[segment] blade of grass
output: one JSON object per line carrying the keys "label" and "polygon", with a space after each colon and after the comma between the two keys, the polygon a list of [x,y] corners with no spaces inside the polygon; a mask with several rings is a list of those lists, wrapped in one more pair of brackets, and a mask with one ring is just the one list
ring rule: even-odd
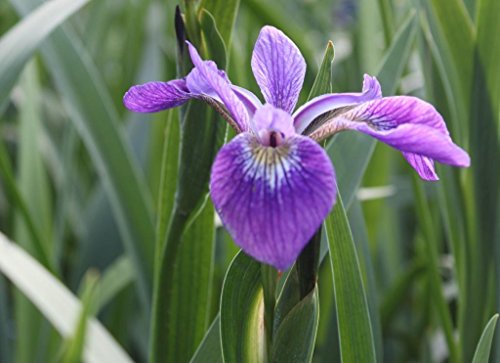
{"label": "blade of grass", "polygon": [[86,339],[87,325],[88,320],[94,313],[94,302],[98,280],[98,275],[96,271],[90,270],[85,274],[83,291],[81,295],[81,302],[82,306],[73,335],[71,338],[66,341],[66,350],[61,363],[78,363],[82,361],[83,352]]}
{"label": "blade of grass", "polygon": [[428,259],[427,264],[429,280],[430,286],[433,292],[431,297],[434,301],[434,306],[438,315],[446,340],[451,362],[461,362],[461,358],[460,351],[454,336],[454,330],[450,311],[444,296],[439,266],[439,252],[437,249],[438,244],[436,234],[436,229],[433,222],[427,200],[423,188],[422,183],[414,173],[413,178],[413,183],[416,200],[416,209],[419,225],[422,230],[424,237]]}
{"label": "blade of grass", "polygon": [[[69,337],[73,334],[82,306],[75,296],[60,282],[22,249],[11,242],[0,232],[0,269],[5,276],[33,302],[43,314],[54,326],[63,337]],[[130,358],[96,319],[89,319],[87,341],[84,351],[84,360],[96,362],[133,362]]]}
{"label": "blade of grass", "polygon": [[225,362],[250,362],[261,363],[266,361],[266,351],[263,315],[264,307],[261,280],[261,268],[260,264],[240,251],[233,261],[226,275],[222,293],[220,309],[220,326],[222,351]]}
{"label": "blade of grass", "polygon": [[488,363],[489,361],[491,346],[494,334],[497,321],[499,315],[495,314],[489,321],[484,329],[484,330],[479,341],[473,358],[472,363]]}
{"label": "blade of grass", "polygon": [[7,102],[9,94],[25,64],[29,59],[40,44],[51,32],[90,0],[54,0],[41,5],[13,28],[0,39],[0,115]]}
{"label": "blade of grass", "polygon": [[[62,96],[65,105],[93,160],[111,203],[112,209],[118,224],[125,248],[134,264],[137,275],[139,295],[145,307],[149,307],[151,292],[154,238],[154,229],[151,214],[150,198],[144,181],[134,158],[118,127],[119,118],[98,71],[78,38],[68,30],[61,29],[54,32],[50,40],[43,45],[42,54],[50,72]],[[19,13],[26,13],[32,1],[28,0],[11,0]]]}
{"label": "blade of grass", "polygon": [[205,9],[209,11],[216,21],[216,24],[222,38],[227,47],[229,47],[231,43],[231,36],[233,27],[235,22],[239,7],[240,0],[210,0],[212,1],[203,0],[200,4],[199,10]]}
{"label": "blade of grass", "polygon": [[355,245],[341,198],[338,194],[336,206],[327,218],[325,224],[330,251],[330,264],[334,280],[334,287],[342,363],[369,362],[376,362],[376,355],[372,327],[367,299]]}
{"label": "blade of grass", "polygon": [[114,261],[104,272],[97,284],[96,289],[97,290],[95,300],[96,312],[100,311],[117,296],[116,295],[133,282],[135,278],[133,271],[133,266],[130,260],[127,256],[121,256]]}
{"label": "blade of grass", "polygon": [[220,317],[221,316],[217,315],[209,329],[208,329],[204,338],[189,363],[203,363],[207,362],[214,363],[223,363],[222,353],[221,349],[220,332]]}

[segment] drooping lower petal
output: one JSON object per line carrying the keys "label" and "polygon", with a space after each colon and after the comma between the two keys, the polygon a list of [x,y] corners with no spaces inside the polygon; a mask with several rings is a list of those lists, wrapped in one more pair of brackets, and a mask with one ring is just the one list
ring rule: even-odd
{"label": "drooping lower petal", "polygon": [[131,87],[125,94],[123,98],[124,105],[131,111],[145,113],[156,112],[182,105],[192,97],[187,88],[184,80],[179,79],[166,82],[149,82],[144,84]]}
{"label": "drooping lower petal", "polygon": [[288,268],[294,261],[325,218],[335,201],[336,187],[334,171],[328,156],[318,144],[306,137],[298,136],[290,138],[277,148],[262,146],[256,137],[248,133],[242,133],[221,149],[213,165],[210,186],[210,193],[215,206],[224,224],[238,245],[248,254],[260,261],[272,265],[281,270]]}
{"label": "drooping lower petal", "polygon": [[191,59],[196,68],[196,76],[202,87],[203,88],[209,87],[217,95],[229,112],[232,117],[238,125],[239,131],[243,132],[248,130],[249,116],[244,105],[232,89],[231,85],[225,76],[220,73],[213,62],[209,63],[202,60],[194,46],[187,41]]}
{"label": "drooping lower petal", "polygon": [[280,108],[289,113],[292,112],[297,102],[303,84],[306,67],[305,61],[296,45],[281,31],[271,26],[265,26],[261,30],[253,51],[251,63],[252,69],[257,82],[260,87],[266,101],[276,107]]}
{"label": "drooping lower petal", "polygon": [[424,180],[431,181],[435,181],[439,180],[439,178],[435,171],[434,165],[434,161],[428,157],[423,156],[416,154],[403,152],[402,154],[411,166],[416,170],[420,177]]}

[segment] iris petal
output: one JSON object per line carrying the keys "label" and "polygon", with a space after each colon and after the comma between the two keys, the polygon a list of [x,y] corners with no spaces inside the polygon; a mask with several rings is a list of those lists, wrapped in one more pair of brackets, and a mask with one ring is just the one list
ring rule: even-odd
{"label": "iris petal", "polygon": [[248,254],[258,260],[283,270],[290,266],[319,227],[334,203],[336,192],[335,174],[329,158],[320,146],[308,138],[301,136],[295,136],[286,140],[284,144],[276,148],[262,146],[254,135],[242,133],[221,149],[213,165],[210,186],[210,192],[215,206],[224,224],[238,245]]}
{"label": "iris petal", "polygon": [[292,112],[298,100],[299,94],[302,88],[306,68],[306,64],[304,59],[296,45],[281,31],[271,26],[264,26],[261,31],[255,45],[252,57],[251,64],[254,75],[266,101],[276,107],[280,108],[289,113]]}
{"label": "iris petal", "polygon": [[208,86],[218,97],[222,102],[238,125],[239,131],[247,131],[248,129],[249,116],[244,105],[232,89],[231,85],[225,76],[218,71],[214,63],[208,63],[202,60],[194,46],[187,41],[192,62],[195,66],[197,71],[197,76],[199,84],[204,88]]}
{"label": "iris petal", "polygon": [[453,143],[443,119],[433,106],[415,97],[403,96],[396,96],[377,99],[346,109],[342,112],[337,112],[334,117],[309,135],[313,139],[320,140],[335,132],[346,129],[356,130],[369,135],[405,153],[405,157],[424,180],[437,180],[433,165],[429,159],[454,166],[465,167],[470,166],[470,157],[465,151]]}
{"label": "iris petal", "polygon": [[131,111],[144,113],[155,112],[179,106],[183,104],[192,97],[189,93],[184,80],[174,80],[167,82],[149,82],[144,84],[131,87],[124,96],[123,101],[124,105]]}
{"label": "iris petal", "polygon": [[412,153],[408,153],[402,152],[403,155],[408,162],[417,172],[422,179],[429,181],[435,181],[440,180],[435,171],[434,165],[434,161],[427,157]]}
{"label": "iris petal", "polygon": [[363,84],[363,88],[361,93],[335,93],[322,95],[314,98],[297,109],[293,114],[294,120],[294,124],[298,134],[302,134],[320,115],[322,119],[327,120],[331,117],[327,114],[332,110],[334,111],[344,107],[355,106],[364,102],[365,102],[382,97],[380,85],[376,78],[365,74]]}

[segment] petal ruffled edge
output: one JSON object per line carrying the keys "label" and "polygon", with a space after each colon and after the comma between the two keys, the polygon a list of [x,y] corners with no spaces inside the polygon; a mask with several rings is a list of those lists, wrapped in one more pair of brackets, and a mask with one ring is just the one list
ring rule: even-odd
{"label": "petal ruffled edge", "polygon": [[272,265],[280,270],[284,270],[292,264],[326,217],[335,201],[336,193],[335,173],[328,157],[323,149],[311,139],[299,135],[289,138],[286,144],[276,148],[262,146],[254,135],[244,133],[239,135],[221,149],[216,158],[212,168],[210,187],[210,194],[223,223],[237,244],[248,254],[259,261]]}
{"label": "petal ruffled edge", "polygon": [[266,102],[291,114],[298,100],[300,92],[302,88],[306,69],[306,63],[300,51],[293,41],[289,38],[280,30],[271,26],[264,26],[260,32],[253,51],[251,62],[251,66],[256,80],[261,90]]}

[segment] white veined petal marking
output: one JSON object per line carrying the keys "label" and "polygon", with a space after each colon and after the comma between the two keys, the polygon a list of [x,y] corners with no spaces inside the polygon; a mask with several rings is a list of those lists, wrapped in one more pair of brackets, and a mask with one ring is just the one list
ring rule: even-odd
{"label": "white veined petal marking", "polygon": [[245,145],[243,152],[243,157],[244,161],[242,169],[245,176],[245,181],[252,180],[255,182],[260,181],[265,182],[271,191],[281,188],[291,176],[290,174],[294,168],[300,165],[300,161],[296,152],[296,146],[285,143],[277,147],[262,146],[256,140]]}

